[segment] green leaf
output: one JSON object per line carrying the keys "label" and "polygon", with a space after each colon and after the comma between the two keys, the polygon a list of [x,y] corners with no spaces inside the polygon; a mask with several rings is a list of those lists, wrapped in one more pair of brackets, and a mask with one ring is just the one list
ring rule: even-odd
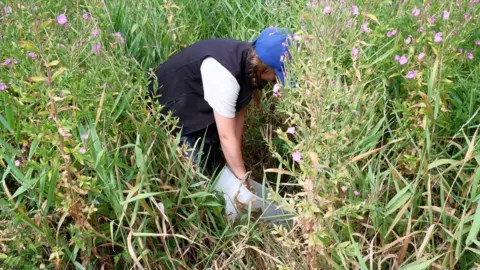
{"label": "green leaf", "polygon": [[473,240],[478,238],[479,233],[480,229],[480,204],[477,203],[477,207],[473,223],[468,235],[466,239],[466,244],[467,246],[471,244]]}
{"label": "green leaf", "polygon": [[187,196],[184,198],[202,198],[212,196],[214,196],[214,194],[206,192],[205,192],[201,191],[203,192],[198,192]]}
{"label": "green leaf", "polygon": [[135,201],[151,197],[157,195],[164,193],[162,192],[153,192],[149,193],[143,193],[134,197],[121,202],[120,201],[120,205],[122,205]]}
{"label": "green leaf", "polygon": [[19,47],[23,48],[29,51],[36,52],[34,53],[39,53],[39,50],[32,42],[28,41],[19,41],[18,43]]}
{"label": "green leaf", "polygon": [[76,268],[81,270],[85,270],[85,268],[78,262],[76,261],[72,264],[74,264]]}
{"label": "green leaf", "polygon": [[2,123],[2,124],[8,131],[13,132],[13,130],[10,125],[8,121],[0,114],[0,123]]}
{"label": "green leaf", "polygon": [[428,170],[430,170],[434,168],[438,167],[442,165],[451,164],[453,164],[458,161],[457,160],[449,159],[439,159],[434,161],[428,165]]}
{"label": "green leaf", "polygon": [[40,141],[37,139],[35,139],[32,143],[30,147],[28,158],[29,159],[31,159],[33,156],[38,146]]}
{"label": "green leaf", "polygon": [[17,156],[21,156],[21,154],[18,150],[14,149],[11,145],[6,142],[1,138],[0,139],[0,145],[11,153]]}
{"label": "green leaf", "polygon": [[405,204],[411,196],[410,186],[406,186],[391,199],[388,203],[386,207],[386,214],[387,216],[394,212]]}
{"label": "green leaf", "polygon": [[416,261],[407,265],[406,265],[402,267],[398,269],[400,270],[423,270],[430,266],[430,264],[434,262],[436,260],[442,256],[440,255],[437,256],[427,261]]}

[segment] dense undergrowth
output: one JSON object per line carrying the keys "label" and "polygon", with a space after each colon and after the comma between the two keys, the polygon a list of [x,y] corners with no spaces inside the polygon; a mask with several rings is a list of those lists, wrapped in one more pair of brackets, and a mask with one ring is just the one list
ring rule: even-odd
{"label": "dense undergrowth", "polygon": [[[0,269],[63,268],[94,269],[101,268],[176,269],[180,268],[285,269],[375,269],[471,269],[479,266],[480,254],[479,164],[480,44],[479,1],[404,1],[330,1],[326,2],[276,1],[99,1],[1,1],[0,48]],[[258,181],[266,178],[276,192],[271,199],[287,198],[284,207],[298,214],[291,226],[275,227],[246,217],[233,224],[222,215],[222,198],[212,191],[212,180],[182,158],[177,139],[169,134],[175,119],[146,110],[144,98],[149,72],[175,52],[197,40],[210,37],[228,37],[251,41],[268,25],[286,26],[296,33],[297,47],[290,49],[294,60],[288,63],[287,80],[290,84],[273,95],[271,85],[264,92],[261,111],[250,108],[243,155]]]}

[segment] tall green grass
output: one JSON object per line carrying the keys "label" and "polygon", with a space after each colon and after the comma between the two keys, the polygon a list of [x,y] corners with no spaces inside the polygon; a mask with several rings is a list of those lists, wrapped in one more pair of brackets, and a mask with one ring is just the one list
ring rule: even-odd
{"label": "tall green grass", "polygon": [[[0,82],[6,83],[7,89],[0,92],[0,208],[0,264],[6,268],[62,268],[95,269],[100,268],[177,269],[181,268],[290,269],[402,268],[407,269],[447,268],[469,269],[477,266],[480,254],[479,166],[478,125],[480,119],[479,56],[475,40],[480,40],[478,26],[479,5],[472,1],[438,2],[432,4],[356,1],[361,14],[352,17],[352,1],[331,3],[331,14],[324,14],[325,2],[308,7],[301,1],[127,1],[93,1],[33,1],[0,3],[1,16],[0,62],[12,58],[12,64],[0,66]],[[257,180],[268,180],[276,191],[270,198],[287,197],[290,209],[298,214],[292,227],[270,226],[246,217],[234,224],[224,217],[221,196],[212,191],[212,180],[181,157],[182,150],[170,131],[175,122],[170,116],[146,111],[144,99],[149,71],[180,49],[200,39],[212,37],[228,37],[252,41],[262,29],[271,25],[288,27],[300,36],[299,47],[291,50],[294,61],[288,64],[288,81],[296,83],[282,89],[280,98],[272,98],[270,88],[265,90],[261,111],[249,110],[244,150],[247,165],[254,170]],[[57,24],[54,18],[63,12],[68,16],[68,26]],[[409,62],[403,66],[394,60],[395,55],[408,55]],[[435,43],[431,31],[443,31],[443,42]],[[411,69],[420,72],[414,80],[404,78]],[[293,162],[292,155],[297,150],[301,155],[301,162]],[[99,53],[92,53],[92,45],[103,43]],[[450,19],[441,20],[443,10],[450,10]],[[289,126],[296,126],[295,135],[284,133]],[[384,34],[396,28],[398,33],[389,39]],[[352,59],[353,47],[360,49],[358,59]],[[422,11],[418,18],[411,14],[415,6]],[[366,22],[371,31],[368,35],[360,29]],[[424,61],[415,60],[420,51],[426,53]],[[92,30],[99,28],[100,36],[92,37]],[[37,58],[27,57],[27,51],[36,52]],[[81,18],[86,11],[93,17],[88,20]],[[427,23],[431,15],[436,17],[436,23]],[[413,42],[405,44],[408,35],[412,35]],[[473,50],[473,61],[466,57]]]}

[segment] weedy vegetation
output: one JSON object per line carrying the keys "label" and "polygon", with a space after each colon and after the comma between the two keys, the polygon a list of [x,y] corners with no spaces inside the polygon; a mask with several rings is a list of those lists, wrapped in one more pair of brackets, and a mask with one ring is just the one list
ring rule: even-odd
{"label": "weedy vegetation", "polygon": [[[474,269],[480,267],[480,145],[480,30],[479,25],[480,1],[313,1],[247,0],[201,1],[139,0],[13,1],[0,1],[0,269],[227,269]],[[274,192],[268,195],[274,202],[284,198],[283,207],[297,214],[290,224],[281,226],[261,222],[247,214],[234,223],[224,216],[222,196],[212,189],[215,178],[183,158],[179,138],[171,135],[177,119],[159,113],[159,105],[147,111],[145,98],[149,78],[158,64],[196,40],[213,37],[227,37],[250,41],[264,28],[272,25],[287,27],[293,32],[292,60],[287,62],[287,85],[281,89],[270,85],[263,91],[261,109],[250,108],[245,130],[244,157],[256,180],[268,183]]]}

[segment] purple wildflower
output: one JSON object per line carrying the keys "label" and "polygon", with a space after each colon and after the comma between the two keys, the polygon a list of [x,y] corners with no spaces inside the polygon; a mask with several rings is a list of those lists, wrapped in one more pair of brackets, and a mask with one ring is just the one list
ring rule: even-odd
{"label": "purple wildflower", "polygon": [[7,85],[4,83],[0,81],[0,91],[3,91],[7,89]]}
{"label": "purple wildflower", "polygon": [[411,43],[411,36],[410,36],[405,40],[405,44],[407,44],[407,45]]}
{"label": "purple wildflower", "polygon": [[28,51],[27,53],[27,57],[28,56],[32,58],[36,58],[38,56],[33,52]]}
{"label": "purple wildflower", "polygon": [[434,42],[437,43],[441,42],[443,38],[442,37],[442,32],[439,32],[435,34],[434,38]]}
{"label": "purple wildflower", "polygon": [[363,23],[361,26],[362,31],[368,33],[370,32],[370,28],[369,30],[368,25],[367,23]]}
{"label": "purple wildflower", "polygon": [[83,14],[82,18],[85,20],[87,20],[91,19],[91,15],[88,13],[84,13],[86,14]]}
{"label": "purple wildflower", "polygon": [[406,76],[407,79],[412,79],[416,77],[418,73],[418,71],[416,70],[412,71],[409,71]]}
{"label": "purple wildflower", "polygon": [[351,13],[353,16],[358,15],[359,15],[359,10],[358,6],[354,5],[353,4]]}
{"label": "purple wildflower", "polygon": [[473,51],[469,52],[467,57],[469,60],[473,60],[474,56],[473,57],[473,52],[471,52]]}
{"label": "purple wildflower", "polygon": [[11,62],[11,58],[7,58],[2,64],[4,66],[9,65]]}
{"label": "purple wildflower", "polygon": [[358,48],[354,47],[352,49],[351,55],[353,60],[357,59],[358,58],[359,50]]}
{"label": "purple wildflower", "polygon": [[294,161],[296,162],[300,162],[301,160],[301,153],[299,151],[295,151],[292,155]]}
{"label": "purple wildflower", "polygon": [[61,25],[62,25],[66,24],[68,20],[67,19],[66,15],[65,14],[61,14],[57,16],[56,19],[57,23]]}
{"label": "purple wildflower", "polygon": [[95,39],[98,35],[99,33],[100,32],[98,28],[96,28],[96,29],[92,31],[92,35]]}
{"label": "purple wildflower", "polygon": [[93,45],[92,46],[92,52],[95,53],[99,53],[101,49],[101,44],[95,44]]}
{"label": "purple wildflower", "polygon": [[324,14],[330,14],[331,12],[331,7],[330,6],[326,6],[323,11]]}
{"label": "purple wildflower", "polygon": [[445,10],[444,12],[443,10],[443,17],[442,15],[443,20],[448,20],[450,15],[450,12],[449,12]]}
{"label": "purple wildflower", "polygon": [[273,93],[274,97],[278,97],[281,96],[280,89],[281,88],[279,84],[275,84],[273,88]]}
{"label": "purple wildflower", "polygon": [[412,15],[416,17],[420,15],[420,9],[419,9],[415,7],[416,8],[412,9]]}
{"label": "purple wildflower", "polygon": [[390,38],[390,37],[394,36],[397,32],[397,29],[395,29],[389,32],[387,32],[386,36]]}

